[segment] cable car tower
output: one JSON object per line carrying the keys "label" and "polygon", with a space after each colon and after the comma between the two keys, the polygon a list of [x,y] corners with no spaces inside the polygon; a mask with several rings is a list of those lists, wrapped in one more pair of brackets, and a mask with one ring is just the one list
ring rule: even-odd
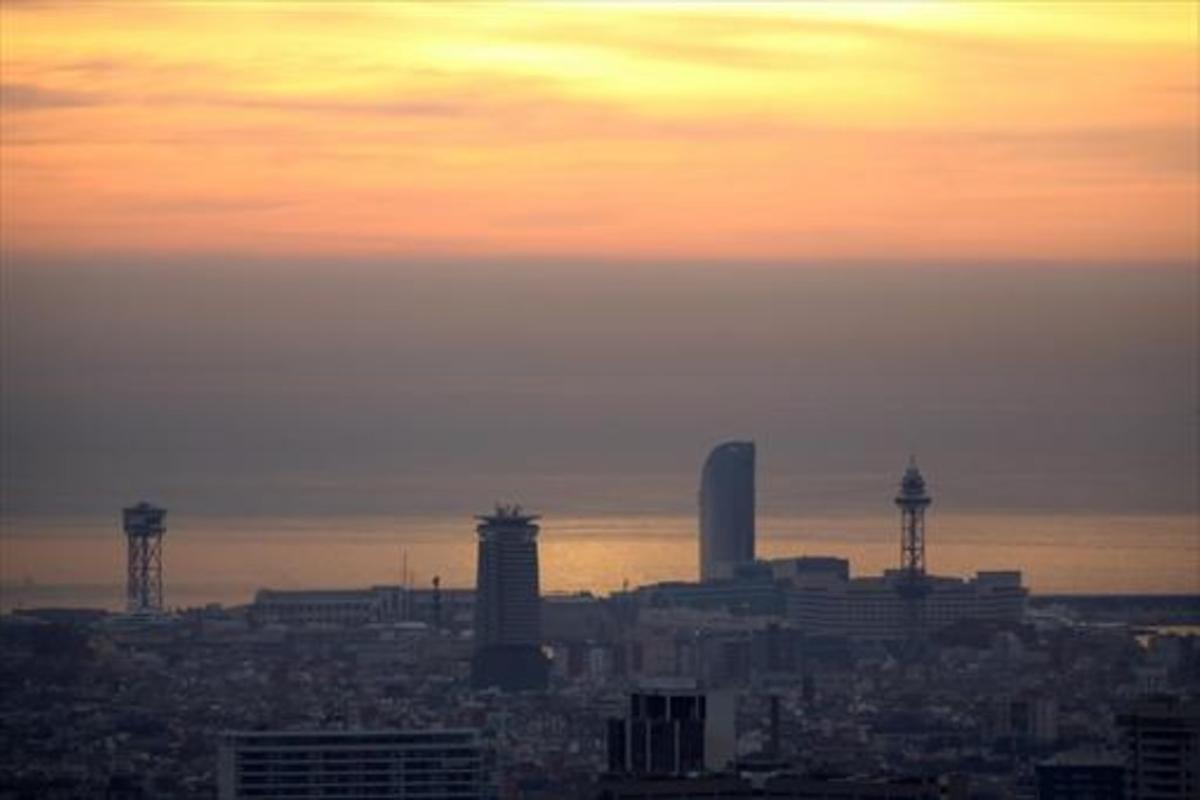
{"label": "cable car tower", "polygon": [[164,518],[167,511],[143,501],[134,506],[124,508],[122,512],[124,532],[127,538],[128,550],[126,604],[128,613],[160,613],[163,609],[162,574],[162,538],[165,531]]}
{"label": "cable car tower", "polygon": [[901,480],[900,491],[893,501],[901,512],[901,560],[898,590],[902,598],[905,616],[907,648],[911,656],[917,654],[921,648],[925,631],[925,600],[930,590],[926,576],[925,561],[925,510],[933,502],[913,456]]}

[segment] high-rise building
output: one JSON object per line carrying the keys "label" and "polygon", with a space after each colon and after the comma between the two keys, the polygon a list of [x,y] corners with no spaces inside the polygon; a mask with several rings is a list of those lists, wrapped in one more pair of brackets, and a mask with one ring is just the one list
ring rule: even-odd
{"label": "high-rise building", "polygon": [[164,522],[167,509],[156,507],[144,501],[136,505],[124,508],[122,512],[123,527],[127,542],[127,610],[131,613],[161,612],[163,607],[162,558],[162,538],[166,530]]}
{"label": "high-rise building", "polygon": [[1116,718],[1123,735],[1128,779],[1128,797],[1132,800],[1177,800],[1200,797],[1200,703],[1169,695],[1159,695],[1145,698]]}
{"label": "high-rise building", "polygon": [[221,737],[218,750],[217,775],[219,800],[248,800],[252,798],[322,798],[326,797],[385,798],[417,797],[444,800],[487,800],[494,797],[488,754],[476,730],[287,731],[226,732]]}
{"label": "high-rise building", "polygon": [[495,687],[505,690],[541,689],[545,687],[548,679],[548,662],[541,649],[542,644],[537,539],[539,528],[536,515],[524,514],[519,505],[498,505],[492,514],[477,516],[478,552],[475,615],[475,652],[472,665],[473,684],[478,688]]}
{"label": "high-rise building", "polygon": [[705,581],[731,577],[738,565],[755,560],[755,444],[748,441],[731,441],[717,446],[710,453],[703,467],[699,497],[700,554],[700,578]]}
{"label": "high-rise building", "polygon": [[633,693],[630,697],[629,714],[623,718],[613,718],[608,721],[607,745],[609,772],[637,775],[680,775],[698,772],[722,770],[735,755],[736,741],[734,696],[727,692],[700,692],[693,687],[667,687]]}

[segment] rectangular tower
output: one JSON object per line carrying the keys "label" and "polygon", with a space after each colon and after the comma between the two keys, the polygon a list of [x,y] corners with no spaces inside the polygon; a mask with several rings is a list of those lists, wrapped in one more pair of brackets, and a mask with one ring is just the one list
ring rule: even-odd
{"label": "rectangular tower", "polygon": [[539,689],[546,687],[549,665],[541,650],[541,603],[539,581],[536,515],[524,514],[519,506],[497,505],[493,514],[477,516],[478,552],[474,636],[473,683],[478,689],[493,686],[506,690]]}
{"label": "rectangular tower", "polygon": [[628,717],[608,720],[607,743],[609,771],[613,773],[663,776],[722,770],[735,755],[736,745],[734,696],[727,692],[704,692],[693,689],[664,688],[637,692],[631,694]]}

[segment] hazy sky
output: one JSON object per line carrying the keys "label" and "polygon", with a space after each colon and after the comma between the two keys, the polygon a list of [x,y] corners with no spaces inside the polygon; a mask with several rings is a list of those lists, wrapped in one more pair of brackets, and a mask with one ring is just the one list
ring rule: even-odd
{"label": "hazy sky", "polygon": [[887,510],[888,493],[912,446],[921,456],[946,507],[1187,513],[1196,509],[1197,442],[1196,275],[1192,270],[1157,268],[768,267],[745,265],[433,265],[243,261],[219,264],[11,264],[5,273],[3,338],[5,505],[11,512],[99,512],[145,494],[199,511],[249,513],[464,512],[506,495],[558,511],[692,510],[699,468],[708,447],[726,437],[758,439],[763,509],[786,513]]}
{"label": "hazy sky", "polygon": [[6,515],[102,514],[144,496],[197,513],[465,513],[505,496],[557,511],[690,511],[705,451],[727,437],[758,440],[762,509],[782,513],[888,512],[886,492],[915,448],[942,504],[972,510],[1197,514],[1197,4],[914,3],[717,5],[85,3],[17,2],[0,7],[0,235],[2,507]]}

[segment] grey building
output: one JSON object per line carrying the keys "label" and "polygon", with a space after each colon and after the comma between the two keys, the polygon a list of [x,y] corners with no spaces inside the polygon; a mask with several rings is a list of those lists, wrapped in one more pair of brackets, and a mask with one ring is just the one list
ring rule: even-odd
{"label": "grey building", "polygon": [[1126,771],[1124,765],[1108,757],[1099,757],[1084,755],[1064,754],[1036,766],[1037,800],[1126,800]]}
{"label": "grey building", "polygon": [[1131,800],[1182,800],[1200,797],[1200,702],[1187,700],[1171,695],[1147,696],[1117,717],[1117,725],[1121,729],[1124,742],[1128,780],[1127,795]]}
{"label": "grey building", "polygon": [[668,776],[722,770],[734,756],[736,748],[736,727],[734,695],[724,692],[704,692],[691,688],[664,688],[632,693],[627,717],[609,719],[607,735],[609,773],[619,774]]}
{"label": "grey building", "polygon": [[732,577],[737,565],[755,560],[755,444],[748,441],[730,441],[717,446],[710,453],[703,467],[699,497],[700,554],[700,577],[702,581]]}
{"label": "grey building", "polygon": [[493,514],[477,516],[478,551],[472,679],[476,688],[496,687],[505,690],[542,689],[548,680],[548,662],[541,649],[542,641],[537,540],[539,528],[535,523],[537,516],[523,513],[520,506],[497,505]]}
{"label": "grey building", "polygon": [[426,800],[483,800],[494,797],[489,757],[475,729],[410,731],[281,731],[225,732],[219,740],[217,777],[219,800],[248,800],[252,798],[312,798],[338,796],[380,800],[392,798],[422,798]]}

